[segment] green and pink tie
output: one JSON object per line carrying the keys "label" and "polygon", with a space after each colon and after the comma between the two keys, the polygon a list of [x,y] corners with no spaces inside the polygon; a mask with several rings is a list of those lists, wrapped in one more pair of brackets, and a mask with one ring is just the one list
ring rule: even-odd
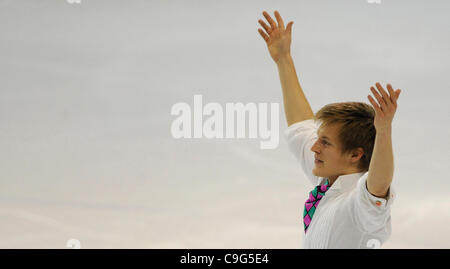
{"label": "green and pink tie", "polygon": [[312,220],[314,213],[318,206],[321,199],[325,194],[325,192],[329,189],[329,185],[328,178],[325,183],[326,184],[319,185],[314,188],[309,194],[309,197],[305,204],[303,215],[303,219],[305,232],[305,234]]}

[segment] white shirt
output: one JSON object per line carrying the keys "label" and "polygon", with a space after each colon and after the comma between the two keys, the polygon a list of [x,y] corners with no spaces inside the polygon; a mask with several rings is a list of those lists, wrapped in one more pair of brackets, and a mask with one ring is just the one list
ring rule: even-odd
{"label": "white shirt", "polygon": [[[390,209],[396,195],[392,185],[389,189],[387,199],[379,198],[371,194],[368,190],[366,184],[368,172],[364,172],[339,176],[321,199],[320,203],[315,212],[306,234],[304,234],[302,244],[304,248],[344,248],[348,249],[365,248],[378,248],[391,236],[391,224]],[[285,136],[290,150],[299,162],[304,173],[313,186],[310,191],[317,185],[325,183],[326,178],[318,177],[311,173],[314,166],[314,152],[310,150],[317,138],[317,131],[318,127],[314,120],[310,119],[293,124],[285,130]],[[302,204],[300,219],[302,223],[303,234],[303,210],[304,204]]]}

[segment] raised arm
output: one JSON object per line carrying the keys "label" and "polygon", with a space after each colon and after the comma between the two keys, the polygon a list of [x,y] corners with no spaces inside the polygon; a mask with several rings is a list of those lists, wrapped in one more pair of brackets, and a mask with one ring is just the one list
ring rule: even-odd
{"label": "raised arm", "polygon": [[283,93],[283,97],[286,119],[289,126],[297,122],[313,118],[314,115],[310,105],[305,96],[298,80],[298,79],[292,57],[290,52],[291,36],[293,21],[289,22],[286,28],[284,27],[284,23],[278,11],[274,12],[277,24],[265,10],[263,14],[271,26],[266,24],[262,19],[258,21],[264,29],[258,28],[258,31],[265,41],[269,50],[271,56],[277,65]]}
{"label": "raised arm", "polygon": [[379,92],[377,92],[373,86],[371,90],[378,102],[378,103],[368,94],[368,98],[374,108],[376,113],[374,123],[376,130],[376,135],[375,142],[368,173],[367,182],[367,188],[370,193],[378,197],[386,197],[393,178],[394,168],[394,162],[392,146],[392,138],[391,133],[392,131],[391,124],[397,108],[397,100],[400,94],[400,89],[394,91],[391,85],[387,84],[389,96],[383,88],[380,83],[376,83],[376,86]]}

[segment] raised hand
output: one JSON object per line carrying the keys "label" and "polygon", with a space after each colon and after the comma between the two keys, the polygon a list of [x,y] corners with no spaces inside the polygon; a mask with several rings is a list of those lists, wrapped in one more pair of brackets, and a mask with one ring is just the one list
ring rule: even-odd
{"label": "raised hand", "polygon": [[372,85],[370,89],[378,102],[375,101],[371,95],[368,95],[368,98],[374,108],[376,113],[374,121],[375,129],[379,132],[391,130],[391,126],[397,107],[397,101],[401,91],[400,88],[394,91],[391,85],[387,83],[387,88],[389,92],[389,96],[384,89],[378,81],[376,84],[376,86],[379,92],[378,93]]}
{"label": "raised hand", "polygon": [[291,35],[292,29],[293,21],[289,22],[285,29],[284,23],[278,11],[273,12],[278,23],[276,23],[266,11],[262,13],[269,23],[270,26],[266,24],[262,19],[258,20],[258,21],[264,29],[258,28],[258,31],[267,44],[270,54],[273,60],[277,63],[282,57],[291,55],[290,54]]}

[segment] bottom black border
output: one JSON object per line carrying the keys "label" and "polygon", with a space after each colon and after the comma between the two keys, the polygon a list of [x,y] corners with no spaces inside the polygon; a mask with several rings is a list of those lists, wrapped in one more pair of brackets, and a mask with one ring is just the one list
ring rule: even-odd
{"label": "bottom black border", "polygon": [[319,250],[287,249],[61,249],[57,250],[43,249],[5,249],[0,251],[0,261],[5,262],[12,262],[15,266],[24,263],[29,263],[36,265],[43,261],[47,265],[57,265],[58,267],[72,265],[80,266],[93,265],[107,266],[112,265],[123,265],[128,267],[133,264],[139,264],[139,267],[147,268],[156,265],[168,266],[172,268],[229,268],[233,267],[258,268],[275,268],[281,265],[298,266],[298,268],[305,268],[305,266],[335,266],[339,264],[352,267],[371,266],[387,266],[393,261],[416,264],[420,262],[425,262],[430,265],[435,263],[439,265],[446,264],[450,256],[450,249],[384,249],[362,250]]}

